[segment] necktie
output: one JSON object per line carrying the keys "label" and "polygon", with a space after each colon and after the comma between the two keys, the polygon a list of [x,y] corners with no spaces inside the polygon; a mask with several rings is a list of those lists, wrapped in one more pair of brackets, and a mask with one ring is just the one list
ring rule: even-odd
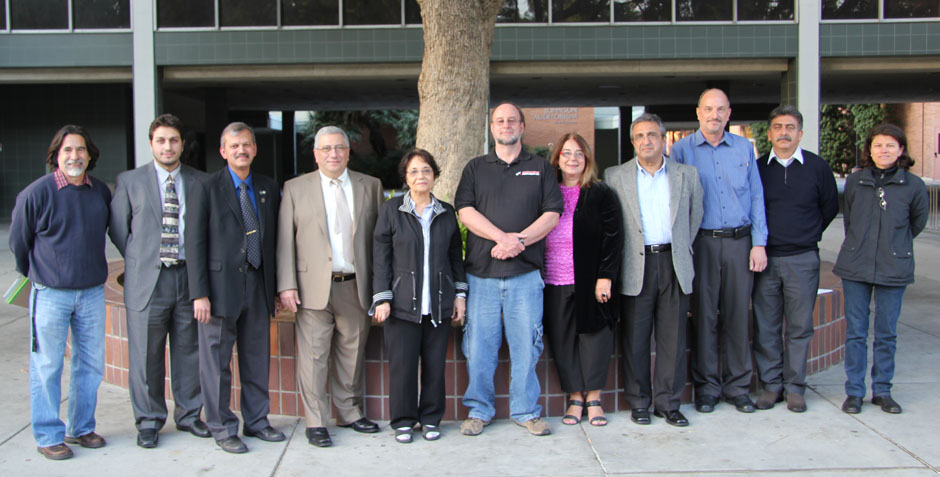
{"label": "necktie", "polygon": [[354,264],[353,234],[352,223],[352,219],[345,193],[342,188],[342,181],[338,179],[332,179],[331,183],[333,187],[336,205],[335,224],[335,228],[340,234],[343,246],[344,255],[344,259],[350,266]]}
{"label": "necktie", "polygon": [[239,185],[239,195],[243,221],[246,232],[247,246],[247,262],[257,269],[261,264],[260,231],[257,217],[247,191],[247,184],[242,181]]}
{"label": "necktie", "polygon": [[179,254],[179,203],[174,181],[172,175],[169,175],[165,182],[165,191],[162,212],[162,223],[160,253],[160,259],[164,266],[168,266],[177,265]]}

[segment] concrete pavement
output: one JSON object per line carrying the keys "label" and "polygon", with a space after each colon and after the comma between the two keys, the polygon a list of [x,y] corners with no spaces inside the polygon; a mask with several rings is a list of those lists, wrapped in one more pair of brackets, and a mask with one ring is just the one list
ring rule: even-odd
{"label": "concrete pavement", "polygon": [[[462,437],[455,421],[442,424],[443,438],[436,442],[417,441],[408,445],[395,443],[385,421],[381,433],[368,436],[330,427],[335,447],[321,450],[306,444],[303,422],[293,417],[272,416],[272,424],[288,434],[286,443],[268,443],[246,437],[250,453],[230,456],[219,449],[211,439],[198,439],[167,425],[161,434],[158,449],[138,449],[127,390],[103,383],[99,395],[97,431],[108,440],[108,446],[94,451],[74,446],[75,458],[60,462],[47,461],[37,453],[29,424],[28,355],[29,322],[25,309],[0,304],[0,459],[0,474],[15,476],[89,475],[106,474],[145,476],[235,475],[270,476],[333,475],[478,475],[482,476],[601,475],[797,475],[836,476],[851,475],[923,476],[940,474],[940,445],[937,436],[940,393],[940,234],[926,233],[916,240],[917,282],[908,288],[900,322],[894,396],[905,407],[902,415],[888,415],[866,401],[861,414],[852,416],[841,412],[844,375],[840,365],[809,378],[808,412],[794,415],[782,406],[752,414],[737,413],[732,406],[721,403],[713,414],[699,414],[688,404],[682,409],[693,425],[677,429],[654,417],[652,426],[635,426],[626,413],[608,414],[608,427],[563,426],[559,418],[550,418],[554,435],[536,438],[509,421],[495,421],[480,437]],[[0,282],[4,287],[14,279],[12,258],[6,247],[8,226],[0,224]],[[822,243],[822,259],[834,260],[843,235],[839,219],[828,230]]]}

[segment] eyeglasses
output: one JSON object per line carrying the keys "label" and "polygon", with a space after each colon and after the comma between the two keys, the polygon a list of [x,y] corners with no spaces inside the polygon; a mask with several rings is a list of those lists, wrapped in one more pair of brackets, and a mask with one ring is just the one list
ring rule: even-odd
{"label": "eyeglasses", "polygon": [[317,149],[325,154],[329,154],[334,151],[338,154],[342,154],[349,150],[349,147],[344,145],[339,145],[335,146],[325,146]]}
{"label": "eyeglasses", "polygon": [[878,196],[880,200],[879,204],[882,210],[886,210],[886,206],[885,193],[883,188],[879,187],[877,191]]}
{"label": "eyeglasses", "polygon": [[573,157],[578,159],[582,159],[585,157],[584,152],[580,150],[576,151],[568,150],[563,150],[560,155],[567,159],[571,159]]}
{"label": "eyeglasses", "polygon": [[493,121],[494,124],[500,127],[506,126],[513,127],[520,123],[520,118],[507,118],[509,119],[498,118]]}
{"label": "eyeglasses", "polygon": [[426,168],[422,169],[412,169],[407,171],[407,175],[410,177],[416,177],[420,175],[425,176],[429,175],[433,175],[434,171],[430,168]]}

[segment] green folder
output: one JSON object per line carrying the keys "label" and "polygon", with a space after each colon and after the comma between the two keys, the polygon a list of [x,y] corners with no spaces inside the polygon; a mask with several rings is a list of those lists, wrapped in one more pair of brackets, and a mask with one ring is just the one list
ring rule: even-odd
{"label": "green folder", "polygon": [[30,282],[28,278],[24,276],[19,276],[11,285],[3,295],[4,302],[8,304],[20,306],[26,308],[29,306],[29,300]]}

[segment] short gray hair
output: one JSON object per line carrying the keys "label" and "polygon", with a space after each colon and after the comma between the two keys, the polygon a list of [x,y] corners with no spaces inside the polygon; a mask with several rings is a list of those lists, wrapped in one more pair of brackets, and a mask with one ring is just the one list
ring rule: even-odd
{"label": "short gray hair", "polygon": [[630,138],[632,142],[633,138],[634,129],[635,125],[642,122],[653,122],[657,124],[659,128],[662,137],[665,138],[667,130],[664,124],[659,116],[655,114],[651,113],[644,113],[639,116],[631,123],[630,128]]}
{"label": "short gray hair", "polygon": [[339,134],[343,136],[345,143],[346,147],[349,147],[349,140],[347,135],[344,130],[340,128],[335,126],[329,125],[330,126],[325,126],[318,130],[315,136],[314,149],[319,149],[320,140],[321,136],[328,135]]}
{"label": "short gray hair", "polygon": [[773,109],[769,115],[768,122],[768,126],[775,119],[780,116],[792,116],[797,120],[799,128],[802,132],[803,126],[803,117],[799,110],[793,105],[785,104],[787,105],[781,105]]}
{"label": "short gray hair", "polygon": [[252,138],[252,142],[256,144],[256,139],[255,134],[253,130],[250,126],[245,123],[241,122],[233,122],[226,126],[223,130],[220,137],[220,146],[223,147],[225,146],[225,137],[230,134],[236,135],[246,130],[250,133]]}

